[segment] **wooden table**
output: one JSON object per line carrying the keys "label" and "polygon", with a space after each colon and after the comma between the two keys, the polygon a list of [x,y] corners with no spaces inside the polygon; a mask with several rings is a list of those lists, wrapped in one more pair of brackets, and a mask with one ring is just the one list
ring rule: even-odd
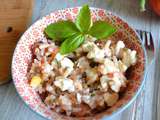
{"label": "wooden table", "polygon": [[[147,75],[146,85],[145,89],[142,90],[145,91],[141,93],[133,104],[127,109],[121,113],[115,116],[110,120],[160,120],[160,95],[159,82],[158,83],[160,76],[159,72],[160,70],[160,63],[157,61],[160,61],[160,53],[159,56],[160,50],[160,16],[159,18],[155,15],[149,10],[143,13],[139,12],[139,8],[138,5],[137,0],[35,0],[35,5],[33,11],[33,15],[32,22],[34,22],[43,16],[51,12],[52,11],[67,7],[80,6],[87,3],[88,4],[93,7],[97,7],[106,9],[111,11],[115,13],[120,16],[128,22],[133,28],[151,31],[154,37],[154,41],[156,46],[156,60],[150,67],[148,77]],[[41,117],[27,107],[17,94],[14,85],[13,87],[13,83],[9,83],[0,87],[0,120],[45,120],[45,119]]]}

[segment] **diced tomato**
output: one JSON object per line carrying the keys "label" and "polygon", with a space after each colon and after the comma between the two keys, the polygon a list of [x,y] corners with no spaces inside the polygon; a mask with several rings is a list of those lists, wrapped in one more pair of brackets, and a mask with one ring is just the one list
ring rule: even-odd
{"label": "diced tomato", "polygon": [[49,62],[49,65],[51,63],[55,56],[59,51],[59,48],[55,48],[52,53],[50,58],[48,62]]}
{"label": "diced tomato", "polygon": [[109,78],[113,78],[114,77],[114,73],[107,73],[107,75]]}
{"label": "diced tomato", "polygon": [[44,58],[42,58],[41,61],[41,66],[43,66],[45,62]]}
{"label": "diced tomato", "polygon": [[48,48],[45,48],[45,54],[48,50]]}

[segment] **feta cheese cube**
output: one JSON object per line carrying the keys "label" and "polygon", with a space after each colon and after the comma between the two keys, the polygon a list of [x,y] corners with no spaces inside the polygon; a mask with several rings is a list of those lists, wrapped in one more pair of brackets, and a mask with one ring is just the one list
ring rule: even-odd
{"label": "feta cheese cube", "polygon": [[64,69],[65,69],[64,74],[62,74],[66,77],[71,74],[71,73],[73,70],[74,63],[68,58],[64,57],[60,62],[61,68]]}
{"label": "feta cheese cube", "polygon": [[88,52],[87,57],[87,58],[92,59],[96,62],[102,63],[104,60],[105,55],[105,51],[100,49],[96,47],[97,48],[94,48],[90,51]]}
{"label": "feta cheese cube", "polygon": [[118,63],[118,67],[121,73],[122,72],[126,72],[127,68],[128,68],[123,62],[119,60]]}
{"label": "feta cheese cube", "polygon": [[81,99],[82,97],[80,93],[78,93],[76,95],[77,101],[80,105],[81,102]]}
{"label": "feta cheese cube", "polygon": [[118,78],[114,78],[116,79],[109,81],[109,85],[110,87],[113,91],[118,93],[120,91],[121,83]]}
{"label": "feta cheese cube", "polygon": [[106,76],[103,76],[100,78],[100,82],[102,87],[102,89],[108,90],[108,81],[111,79],[105,75]]}
{"label": "feta cheese cube", "polygon": [[66,95],[60,95],[59,99],[62,105],[69,106],[73,105],[72,104],[72,103],[68,96]]}
{"label": "feta cheese cube", "polygon": [[116,66],[119,70],[119,72],[125,72],[127,69],[128,68],[121,60],[117,60],[116,56],[113,56],[113,61]]}
{"label": "feta cheese cube", "polygon": [[109,48],[111,44],[111,40],[107,40],[106,44],[105,45],[105,49],[108,49]]}
{"label": "feta cheese cube", "polygon": [[109,80],[109,85],[111,89],[115,92],[119,92],[121,87],[124,86],[126,86],[126,80],[125,76],[121,73],[120,72],[118,73],[114,73],[114,76],[112,80],[110,82]]}
{"label": "feta cheese cube", "polygon": [[94,59],[95,62],[102,62],[104,58],[105,54],[105,50],[98,48],[96,44],[93,42],[88,41],[82,45],[82,48],[84,52],[88,52],[87,57],[87,58],[92,59]]}
{"label": "feta cheese cube", "polygon": [[92,51],[94,48],[97,48],[96,44],[94,42],[86,41],[85,42],[82,46],[83,51],[86,52]]}
{"label": "feta cheese cube", "polygon": [[115,48],[115,54],[118,58],[120,50],[121,49],[125,47],[125,45],[123,41],[118,41]]}
{"label": "feta cheese cube", "polygon": [[45,63],[44,68],[44,73],[48,73],[48,74],[53,70],[53,66],[49,65],[51,64]]}
{"label": "feta cheese cube", "polygon": [[98,66],[99,73],[100,71],[102,75],[103,73],[104,75],[108,73],[119,72],[119,70],[113,61],[108,58],[105,58],[104,63],[104,64]]}
{"label": "feta cheese cube", "polygon": [[55,58],[58,62],[62,60],[64,57],[64,56],[59,53],[57,53],[55,57]]}
{"label": "feta cheese cube", "polygon": [[56,77],[54,83],[55,86],[59,88],[63,91],[69,90],[67,91],[71,92],[74,92],[75,91],[75,87],[73,81],[70,79],[60,76],[58,77]]}
{"label": "feta cheese cube", "polygon": [[131,63],[133,66],[136,62],[137,58],[136,57],[136,53],[138,53],[134,50],[132,50],[130,55]]}
{"label": "feta cheese cube", "polygon": [[136,55],[136,51],[134,50],[127,49],[127,50],[123,52],[122,61],[122,62],[128,67],[135,64],[137,59]]}
{"label": "feta cheese cube", "polygon": [[108,40],[105,45],[104,49],[105,53],[106,56],[110,57],[112,53],[110,47],[111,44],[111,40]]}
{"label": "feta cheese cube", "polygon": [[87,104],[89,104],[91,99],[91,96],[89,95],[83,95],[82,97],[82,101]]}
{"label": "feta cheese cube", "polygon": [[85,70],[88,82],[86,83],[90,84],[94,83],[98,78],[98,74],[96,69],[92,68],[89,68],[91,69],[87,69],[86,72]]}
{"label": "feta cheese cube", "polygon": [[69,58],[64,57],[60,62],[62,68],[73,68],[74,64]]}
{"label": "feta cheese cube", "polygon": [[89,68],[89,66],[90,68],[89,63],[86,57],[83,57],[79,58],[77,62],[77,66],[82,69]]}
{"label": "feta cheese cube", "polygon": [[47,83],[46,89],[48,92],[52,92],[54,90],[52,86],[48,84]]}

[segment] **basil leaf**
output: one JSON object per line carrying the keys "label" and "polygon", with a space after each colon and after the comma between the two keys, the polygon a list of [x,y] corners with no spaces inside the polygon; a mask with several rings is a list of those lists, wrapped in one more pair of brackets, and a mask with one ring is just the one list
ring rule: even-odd
{"label": "basil leaf", "polygon": [[77,48],[83,43],[85,38],[84,35],[80,34],[76,34],[68,38],[61,44],[60,49],[60,53],[62,54],[66,54],[72,52]]}
{"label": "basil leaf", "polygon": [[101,39],[106,38],[115,32],[116,32],[116,28],[109,24],[104,21],[97,21],[93,23],[93,25],[90,30],[88,34],[90,34],[92,36],[98,38],[96,39]]}
{"label": "basil leaf", "polygon": [[89,28],[90,28],[92,23],[91,20],[91,15],[90,10],[88,5],[84,5],[81,9],[77,17],[76,21],[76,25],[79,30],[83,33],[84,33],[88,32]]}
{"label": "basil leaf", "polygon": [[78,29],[77,29],[75,24],[72,22],[68,20],[66,21],[59,21],[55,23],[53,23],[47,26],[44,31],[47,36],[52,39],[57,39],[55,40],[60,39],[64,39],[77,33],[78,31]]}

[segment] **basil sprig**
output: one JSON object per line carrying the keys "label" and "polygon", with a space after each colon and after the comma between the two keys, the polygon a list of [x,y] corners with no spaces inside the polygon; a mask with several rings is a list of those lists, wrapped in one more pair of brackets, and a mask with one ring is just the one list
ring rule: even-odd
{"label": "basil sprig", "polygon": [[86,35],[90,35],[96,38],[97,38],[97,40],[106,38],[115,32],[116,32],[116,28],[104,21],[97,21],[92,24],[91,13],[88,5],[84,5],[81,9],[79,13],[75,22],[74,24],[73,22],[68,20],[64,21],[59,21],[55,23],[53,23],[47,26],[44,31],[47,36],[53,40],[57,40],[62,41],[62,43],[60,47],[60,53],[62,54],[66,54],[72,52],[80,46],[84,42],[85,38]]}

